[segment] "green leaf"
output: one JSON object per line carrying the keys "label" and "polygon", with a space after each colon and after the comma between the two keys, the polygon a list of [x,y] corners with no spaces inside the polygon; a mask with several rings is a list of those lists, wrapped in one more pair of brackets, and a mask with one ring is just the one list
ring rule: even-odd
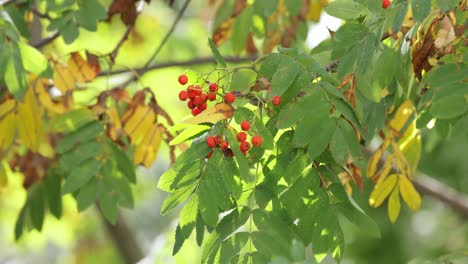
{"label": "green leaf", "polygon": [[272,78],[271,85],[271,93],[269,93],[269,97],[271,98],[276,95],[281,96],[285,92],[286,92],[291,85],[294,81],[300,70],[301,69],[298,63],[293,59],[289,57],[285,56],[281,61],[276,70]]}
{"label": "green leaf", "polygon": [[200,212],[198,212],[196,222],[196,237],[197,245],[200,246],[201,246],[203,241],[205,229],[205,226],[201,215]]}
{"label": "green leaf", "polygon": [[196,224],[196,220],[198,213],[198,197],[197,195],[193,195],[192,197],[187,203],[182,210],[180,214],[180,221],[179,225],[182,232],[186,239],[187,238],[188,238]]}
{"label": "green leaf", "polygon": [[286,1],[285,4],[289,14],[289,16],[296,16],[301,10],[303,2],[302,0],[288,0],[290,1]]}
{"label": "green leaf", "polygon": [[44,187],[42,183],[38,183],[31,188],[28,193],[28,207],[33,227],[39,231],[41,230],[43,225],[45,213],[45,200]]}
{"label": "green leaf", "polygon": [[330,15],[339,18],[347,20],[355,19],[358,18],[366,13],[365,11],[366,11],[365,7],[356,1],[348,0],[337,0],[330,2],[325,8],[325,12]]}
{"label": "green leaf", "polygon": [[351,23],[346,23],[337,30],[334,34],[332,38],[332,44],[331,42],[332,50],[332,59],[336,59],[344,55],[349,50],[353,48],[353,46],[357,44],[368,36],[370,30],[365,26],[361,24]]}
{"label": "green leaf", "polygon": [[24,229],[26,218],[27,208],[27,204],[25,204],[18,215],[18,217],[15,224],[15,231],[14,229],[15,236],[15,240],[18,240],[22,235]]}
{"label": "green leaf", "polygon": [[135,167],[133,163],[125,152],[118,146],[110,140],[107,140],[107,143],[111,150],[115,161],[117,164],[118,169],[122,172],[129,181],[133,183],[136,183],[136,178]]}
{"label": "green leaf", "polygon": [[237,17],[232,28],[232,34],[231,39],[233,52],[237,54],[243,50],[245,46],[248,34],[250,32],[250,28],[252,24],[252,19],[253,9],[250,7],[245,7]]}
{"label": "green leaf", "polygon": [[14,50],[10,57],[6,66],[4,78],[6,83],[9,90],[14,96],[17,100],[22,101],[24,95],[26,91],[27,85],[27,80],[21,59],[16,48]]}
{"label": "green leaf", "polygon": [[47,68],[48,66],[48,62],[44,55],[41,52],[27,44],[20,42],[18,44],[21,54],[22,62],[26,70],[37,75],[39,75],[44,72]]}
{"label": "green leaf", "polygon": [[392,28],[392,32],[397,32],[401,29],[404,19],[406,16],[408,9],[408,2],[406,1],[400,1],[396,7],[397,11],[393,19]]}
{"label": "green leaf", "polygon": [[468,98],[455,95],[450,96],[446,96],[432,103],[430,110],[430,112],[434,117],[444,119],[448,119],[456,117],[464,113],[468,110]]}
{"label": "green leaf", "polygon": [[111,192],[102,184],[98,187],[99,205],[100,209],[104,216],[111,224],[115,224],[117,220],[118,213],[117,200]]}
{"label": "green leaf", "polygon": [[311,113],[306,122],[302,122],[298,124],[294,134],[293,143],[299,147],[306,145],[308,144],[309,158],[313,159],[321,154],[329,143],[334,133],[336,126],[335,120],[329,117],[329,112],[330,106],[322,91],[318,96],[319,100],[314,99],[317,103],[310,105],[308,112]]}
{"label": "green leaf", "polygon": [[250,234],[246,232],[238,232],[233,235],[221,243],[221,246],[219,252],[219,259],[216,263],[236,263],[236,259],[239,257],[238,255],[240,251],[245,245],[247,242],[249,238]]}
{"label": "green leaf", "polygon": [[93,140],[82,144],[78,145],[74,151],[67,152],[61,156],[59,160],[59,167],[65,171],[70,171],[79,166],[86,160],[94,158],[100,156],[102,152],[102,147],[101,143]]}
{"label": "green leaf", "polygon": [[275,237],[268,233],[260,231],[255,231],[251,233],[252,241],[255,247],[260,252],[268,256],[289,256],[289,250],[288,252],[289,245],[282,240],[278,241],[277,237]]}
{"label": "green leaf", "polygon": [[57,174],[53,173],[49,173],[46,177],[44,182],[45,184],[46,191],[49,211],[58,219],[61,217],[62,212],[62,208],[61,185],[61,177]]}
{"label": "green leaf", "polygon": [[97,119],[93,112],[86,108],[78,108],[80,109],[73,110],[59,116],[53,119],[51,123],[51,129],[55,132],[70,132],[79,128],[83,126],[88,123]]}
{"label": "green leaf", "polygon": [[196,184],[192,184],[178,189],[169,196],[164,202],[161,209],[161,214],[164,215],[168,213],[171,210],[184,201],[191,195],[197,186]]}
{"label": "green leaf", "polygon": [[417,22],[422,22],[429,14],[431,10],[431,0],[412,0],[412,9],[414,20]]}
{"label": "green leaf", "polygon": [[455,9],[457,5],[458,1],[456,0],[437,0],[438,5],[440,8],[442,12],[447,12]]}
{"label": "green leaf", "polygon": [[57,153],[62,154],[67,151],[71,150],[77,143],[81,143],[89,141],[91,139],[98,137],[104,130],[103,125],[98,121],[88,122],[87,124],[72,132],[63,137],[61,141],[57,145],[55,149]]}
{"label": "green leaf", "polygon": [[330,150],[333,157],[337,164],[341,165],[342,166],[346,164],[348,160],[348,149],[347,142],[342,133],[340,128],[338,127],[335,131],[330,143]]}
{"label": "green leaf", "polygon": [[98,189],[97,179],[92,179],[85,185],[81,188],[79,189],[78,194],[76,197],[77,203],[77,207],[79,212],[83,211],[92,205],[96,200]]}
{"label": "green leaf", "polygon": [[185,241],[185,239],[184,235],[180,226],[177,226],[175,234],[175,241],[172,254],[174,256],[180,250],[183,245]]}
{"label": "green leaf", "polygon": [[97,21],[107,19],[107,13],[104,7],[96,0],[87,0],[85,1],[78,1],[79,8],[76,13],[76,17],[78,21],[80,26],[88,30],[93,31],[97,31]]}
{"label": "green leaf", "polygon": [[175,137],[169,144],[172,145],[176,145],[186,141],[201,133],[206,131],[209,130],[210,127],[205,125],[191,125]]}
{"label": "green leaf", "polygon": [[278,0],[256,0],[254,3],[254,12],[259,15],[265,18],[269,17],[270,16],[276,11],[278,4]]}
{"label": "green leaf", "polygon": [[227,66],[226,61],[225,63],[224,59],[214,43],[211,38],[208,38],[209,45],[212,52],[214,56],[216,61],[221,67],[226,68]]}
{"label": "green leaf", "polygon": [[99,170],[101,163],[95,159],[89,159],[81,164],[81,165],[73,170],[70,175],[66,178],[65,183],[63,187],[62,193],[64,194],[74,192],[86,184],[92,177],[96,175]]}

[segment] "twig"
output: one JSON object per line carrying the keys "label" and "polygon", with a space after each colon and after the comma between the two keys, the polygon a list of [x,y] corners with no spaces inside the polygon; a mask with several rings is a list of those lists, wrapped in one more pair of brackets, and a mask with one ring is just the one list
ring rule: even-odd
{"label": "twig", "polygon": [[172,34],[174,32],[175,28],[183,15],[191,0],[186,0],[180,11],[179,10],[178,14],[171,27],[164,37],[162,41],[156,50],[150,58],[145,65],[145,67],[148,67],[155,58],[157,56]]}
{"label": "twig", "polygon": [[[191,60],[181,61],[172,61],[156,64],[149,66],[139,68],[132,70],[140,75],[146,73],[147,71],[164,68],[185,66],[198,65],[216,63],[215,57],[202,57],[200,58],[196,58]],[[249,56],[245,57],[224,57],[224,61],[231,63],[240,63],[254,60],[258,57],[254,56]],[[126,73],[130,71],[126,69],[118,70],[110,72],[103,71],[98,75],[100,76],[113,75]]]}
{"label": "twig", "polygon": [[31,10],[33,14],[35,14],[37,17],[49,20],[53,19],[48,15],[50,14],[44,13],[42,13],[37,10],[37,8],[32,8]]}
{"label": "twig", "polygon": [[127,29],[123,36],[118,43],[112,52],[109,54],[111,62],[114,63],[115,59],[116,58],[121,47],[126,40],[127,40],[130,33],[133,28],[133,25],[129,25],[128,27],[127,25]]}
{"label": "twig", "polygon": [[326,71],[330,71],[336,67],[338,66],[339,62],[339,60],[335,60],[333,61],[332,61],[328,64],[324,66],[324,67]]}
{"label": "twig", "polygon": [[47,38],[40,40],[32,45],[33,46],[36,48],[40,48],[45,45],[51,42],[60,36],[60,32],[57,31],[51,36]]}

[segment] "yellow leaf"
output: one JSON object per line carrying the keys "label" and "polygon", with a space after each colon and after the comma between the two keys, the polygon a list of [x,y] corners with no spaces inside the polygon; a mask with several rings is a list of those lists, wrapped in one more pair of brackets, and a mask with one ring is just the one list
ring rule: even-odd
{"label": "yellow leaf", "polygon": [[3,119],[0,120],[0,155],[4,155],[1,152],[4,150],[8,149],[13,142],[15,136],[16,126],[15,120],[15,116],[14,112],[11,112],[6,115],[4,115]]}
{"label": "yellow leaf", "polygon": [[132,134],[139,124],[144,118],[151,110],[148,106],[137,105],[135,109],[130,117],[127,122],[124,123],[124,129],[128,136],[132,135]]}
{"label": "yellow leaf", "polygon": [[149,111],[143,118],[139,123],[138,125],[133,131],[130,135],[131,142],[137,144],[143,139],[146,134],[150,132],[152,127],[156,121],[156,115],[153,111]]}
{"label": "yellow leaf", "polygon": [[407,142],[403,145],[400,145],[401,151],[404,156],[405,156],[412,171],[415,171],[418,166],[418,164],[420,159],[422,148],[421,139],[421,135],[417,134]]}
{"label": "yellow leaf", "polygon": [[386,149],[389,146],[391,138],[386,138],[382,144],[374,153],[369,159],[367,166],[366,174],[368,178],[370,178],[374,176],[377,171],[377,166],[384,153]]}
{"label": "yellow leaf", "polygon": [[3,117],[4,119],[4,116],[13,111],[14,107],[15,107],[16,101],[12,99],[7,99],[7,100],[0,104],[0,119],[1,121]]}
{"label": "yellow leaf", "polygon": [[413,113],[414,112],[414,108],[413,104],[411,100],[407,100],[400,105],[392,119],[389,124],[392,129],[396,132],[401,133],[401,131],[400,131],[405,125],[409,118]]}
{"label": "yellow leaf", "polygon": [[8,163],[6,160],[1,160],[0,163],[0,189],[6,186],[8,182],[8,179],[7,174],[10,170]]}
{"label": "yellow leaf", "polygon": [[326,6],[328,3],[328,1],[318,0],[312,0],[311,2],[310,0],[309,9],[307,15],[307,19],[312,21],[317,22],[319,21],[323,6]]}
{"label": "yellow leaf", "polygon": [[401,207],[399,194],[399,190],[398,185],[393,191],[390,196],[388,202],[388,214],[389,218],[392,223],[395,223],[399,215]]}
{"label": "yellow leaf", "polygon": [[63,99],[57,100],[57,101],[52,99],[50,94],[48,90],[45,86],[46,82],[46,79],[37,79],[33,81],[34,89],[37,95],[37,97],[41,105],[45,107],[48,110],[54,113],[61,114],[65,113],[66,112],[71,108],[71,103],[67,106]]}
{"label": "yellow leaf", "polygon": [[387,158],[384,164],[375,177],[377,178],[377,184],[378,184],[384,180],[386,179],[391,170],[393,165],[394,155],[395,154],[390,154]]}
{"label": "yellow leaf", "polygon": [[154,124],[151,128],[150,132],[146,134],[143,140],[137,147],[134,154],[134,164],[142,164],[146,167],[150,167],[156,158],[162,139],[162,135],[160,130],[157,124]]}
{"label": "yellow leaf", "polygon": [[42,115],[43,109],[39,108],[39,107],[34,91],[30,85],[27,91],[24,99],[24,103],[18,103],[17,108],[16,123],[17,125],[19,138],[23,144],[34,152],[38,152],[39,150],[40,144],[44,134],[43,125]]}
{"label": "yellow leaf", "polygon": [[160,127],[155,126],[156,128],[152,136],[151,145],[147,152],[143,165],[148,168],[152,165],[155,160],[156,160],[159,149],[163,138],[162,139],[162,134],[160,129],[158,128]]}
{"label": "yellow leaf", "polygon": [[403,199],[410,209],[411,209],[415,211],[419,209],[421,205],[421,198],[419,194],[415,189],[413,185],[409,179],[407,177],[403,175],[399,175],[399,183],[400,193]]}
{"label": "yellow leaf", "polygon": [[221,103],[217,104],[213,107],[207,109],[200,114],[191,118],[187,119],[183,121],[182,122],[186,124],[198,124],[207,122],[211,123],[215,123],[222,120],[232,117],[234,113],[234,109],[232,106],[225,103]]}
{"label": "yellow leaf", "polygon": [[122,127],[118,112],[116,108],[114,107],[110,107],[106,109],[106,113],[108,118],[108,122],[107,124],[109,136],[114,141],[120,138],[122,131]]}
{"label": "yellow leaf", "polygon": [[398,175],[396,174],[392,174],[386,178],[382,183],[376,185],[370,196],[369,201],[370,206],[375,208],[380,206],[383,202],[389,195],[392,191],[396,185],[398,180]]}
{"label": "yellow leaf", "polygon": [[399,170],[404,173],[406,177],[412,178],[412,171],[410,166],[406,158],[400,150],[400,148],[393,140],[392,145],[392,149],[396,159],[396,164]]}

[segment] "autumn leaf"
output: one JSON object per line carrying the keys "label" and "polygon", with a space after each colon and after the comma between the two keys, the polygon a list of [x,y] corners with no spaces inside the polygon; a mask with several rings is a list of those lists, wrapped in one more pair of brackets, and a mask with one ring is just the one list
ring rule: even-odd
{"label": "autumn leaf", "polygon": [[419,209],[421,205],[421,198],[419,194],[416,190],[411,182],[407,177],[403,175],[399,175],[399,182],[398,184],[400,189],[400,193],[403,199],[408,206],[411,210],[415,211]]}
{"label": "autumn leaf", "polygon": [[388,202],[388,214],[389,218],[392,223],[395,223],[399,215],[401,206],[400,202],[399,191],[399,187],[397,186],[390,195]]}
{"label": "autumn leaf", "polygon": [[370,196],[369,201],[370,206],[375,208],[380,206],[383,202],[390,194],[393,190],[396,185],[397,185],[398,179],[399,179],[397,174],[391,174],[391,175],[387,177],[384,181],[376,185]]}
{"label": "autumn leaf", "polygon": [[234,113],[234,109],[232,106],[225,103],[220,103],[212,107],[211,107],[204,111],[200,114],[191,118],[182,121],[182,123],[189,124],[198,124],[207,122],[211,123],[215,123],[222,120],[232,117]]}

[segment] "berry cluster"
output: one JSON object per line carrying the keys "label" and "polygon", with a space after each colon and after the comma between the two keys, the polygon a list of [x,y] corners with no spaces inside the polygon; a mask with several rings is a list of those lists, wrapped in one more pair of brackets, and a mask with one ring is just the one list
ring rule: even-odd
{"label": "berry cluster", "polygon": [[[220,135],[217,135],[213,136],[209,136],[206,140],[207,146],[211,148],[220,147],[223,152],[225,156],[229,157],[233,157],[234,155],[233,151],[232,150],[229,146],[229,143]],[[211,150],[208,154],[206,158],[208,159],[211,158],[212,154],[213,154],[213,150]]]}
{"label": "berry cluster", "polygon": [[[250,144],[247,140],[247,133],[245,132],[244,131],[249,131],[250,127],[250,125],[249,121],[243,121],[241,124],[241,128],[243,131],[239,132],[236,137],[237,141],[241,143],[240,144],[239,146],[241,151],[246,155],[247,151],[251,148]],[[263,140],[261,136],[257,135],[255,135],[254,137],[253,135],[251,142],[254,147],[258,147],[262,145]]]}
{"label": "berry cluster", "polygon": [[[192,115],[195,116],[206,110],[207,106],[207,101],[215,101],[217,98],[218,85],[215,83],[210,83],[209,87],[207,92],[203,92],[202,87],[198,85],[189,85],[188,88],[179,92],[179,99],[182,101],[188,101],[187,106],[192,111]],[[224,101],[229,104],[232,104],[236,99],[235,95],[231,93],[227,93],[224,97]],[[182,85],[188,84],[188,78],[184,73],[178,77],[178,82]]]}

